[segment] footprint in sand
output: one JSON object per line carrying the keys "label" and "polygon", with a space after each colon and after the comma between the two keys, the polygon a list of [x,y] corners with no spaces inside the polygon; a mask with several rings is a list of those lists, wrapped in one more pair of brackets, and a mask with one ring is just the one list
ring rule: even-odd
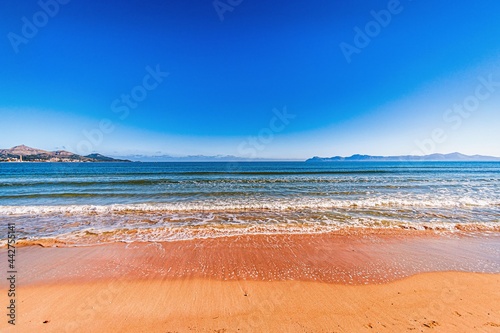
{"label": "footprint in sand", "polygon": [[433,328],[434,327],[439,326],[439,323],[435,321],[430,321],[432,322],[425,323],[422,325],[429,328]]}

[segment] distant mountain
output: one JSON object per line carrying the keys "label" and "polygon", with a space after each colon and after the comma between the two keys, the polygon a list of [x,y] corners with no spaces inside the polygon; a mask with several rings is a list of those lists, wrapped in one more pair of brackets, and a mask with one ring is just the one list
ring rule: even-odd
{"label": "distant mountain", "polygon": [[85,158],[89,158],[94,160],[96,162],[131,162],[130,160],[124,159],[117,159],[105,156],[97,153],[93,153],[93,154],[86,155]]}
{"label": "distant mountain", "polygon": [[28,162],[131,162],[128,160],[116,159],[98,154],[97,153],[83,156],[70,152],[62,150],[54,151],[47,151],[22,145],[18,145],[9,149],[0,149],[0,162],[21,162],[19,161]]}
{"label": "distant mountain", "polygon": [[305,161],[308,162],[326,162],[349,161],[500,161],[499,157],[476,155],[471,156],[458,153],[452,153],[450,154],[434,154],[422,156],[411,155],[395,156],[381,156],[361,155],[357,154],[349,157],[344,157],[338,156],[326,158],[320,157],[314,157]]}

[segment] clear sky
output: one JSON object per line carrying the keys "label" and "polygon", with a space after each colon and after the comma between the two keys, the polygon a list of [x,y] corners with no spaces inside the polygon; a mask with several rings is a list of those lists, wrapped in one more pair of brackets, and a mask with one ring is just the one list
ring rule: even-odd
{"label": "clear sky", "polygon": [[374,1],[220,0],[136,0],[118,1],[48,0],[4,0],[0,6],[0,112],[1,118],[0,149],[22,144],[49,150],[64,148],[80,153],[98,152],[110,155],[144,154],[197,155],[235,155],[245,157],[304,159],[315,155],[324,156],[361,154],[388,155],[460,152],[470,154],[500,155],[500,47],[499,0],[484,0],[479,2],[407,0]]}

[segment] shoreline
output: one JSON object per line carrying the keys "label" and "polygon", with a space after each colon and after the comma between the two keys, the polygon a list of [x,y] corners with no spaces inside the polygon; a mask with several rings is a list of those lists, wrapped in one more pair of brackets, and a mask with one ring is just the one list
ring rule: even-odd
{"label": "shoreline", "polygon": [[[33,246],[50,247],[88,247],[121,244],[143,243],[148,244],[159,244],[212,239],[224,239],[231,238],[236,239],[244,237],[319,237],[332,235],[337,236],[360,237],[376,235],[386,237],[438,237],[442,236],[457,237],[479,237],[500,236],[500,226],[489,226],[473,223],[467,224],[454,224],[450,226],[436,225],[432,226],[424,225],[410,226],[404,225],[381,227],[366,227],[352,226],[329,230],[314,229],[310,230],[302,226],[303,231],[299,231],[293,228],[289,231],[285,229],[255,229],[251,232],[244,227],[225,226],[218,229],[199,227],[192,229],[188,228],[181,232],[179,227],[177,238],[173,234],[163,235],[163,228],[155,229],[143,229],[137,228],[122,230],[110,230],[102,231],[84,230],[84,234],[72,237],[65,235],[61,237],[49,237],[30,239],[21,238],[16,241],[16,247],[20,248]],[[0,239],[0,250],[7,248],[7,239]],[[127,239],[121,239],[122,235],[127,235]]]}
{"label": "shoreline", "polygon": [[[125,277],[130,280],[196,278],[226,281],[232,280],[279,281],[298,280],[345,284],[362,284],[385,283],[426,272],[454,271],[486,273],[500,273],[500,233],[438,233],[431,231],[369,229],[371,230],[344,230],[337,232],[313,234],[279,234],[235,236],[161,242],[120,242],[95,245],[76,246],[54,243],[42,244],[17,244],[17,267],[23,274],[25,285],[42,284],[71,281],[88,282]],[[3,247],[0,251],[0,261],[7,262],[7,249]],[[7,284],[0,280],[0,288]]]}

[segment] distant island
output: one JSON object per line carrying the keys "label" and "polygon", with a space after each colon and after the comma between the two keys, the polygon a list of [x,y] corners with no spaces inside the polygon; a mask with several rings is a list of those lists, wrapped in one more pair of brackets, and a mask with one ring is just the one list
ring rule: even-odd
{"label": "distant island", "polygon": [[0,162],[132,162],[124,159],[116,159],[96,153],[84,156],[63,150],[51,151],[47,151],[30,147],[24,145],[20,145],[7,149],[0,149]]}
{"label": "distant island", "polygon": [[476,155],[466,155],[455,152],[457,153],[443,154],[434,154],[422,156],[413,155],[393,156],[381,156],[361,155],[357,154],[349,157],[343,157],[339,156],[331,157],[314,157],[305,161],[308,162],[326,162],[349,161],[500,161],[499,157]]}
{"label": "distant island", "polygon": [[[114,158],[95,153],[83,156],[78,154],[63,150],[50,151],[29,147],[25,145],[19,145],[8,149],[0,149],[0,162],[133,162],[127,158],[131,158],[135,161],[148,162],[233,162],[256,161],[254,162],[277,161],[270,159],[251,159],[228,155],[210,156],[204,156],[200,155],[194,156],[174,157],[166,155],[156,156],[135,155],[127,156],[117,156],[120,158]],[[305,161],[308,163],[315,163],[351,161],[426,161],[500,161],[500,157],[477,155],[466,155],[459,153],[452,153],[450,154],[434,154],[422,156],[414,155],[390,156],[382,156],[364,155],[356,154],[349,157],[336,156],[334,157],[320,157],[316,156]]]}

